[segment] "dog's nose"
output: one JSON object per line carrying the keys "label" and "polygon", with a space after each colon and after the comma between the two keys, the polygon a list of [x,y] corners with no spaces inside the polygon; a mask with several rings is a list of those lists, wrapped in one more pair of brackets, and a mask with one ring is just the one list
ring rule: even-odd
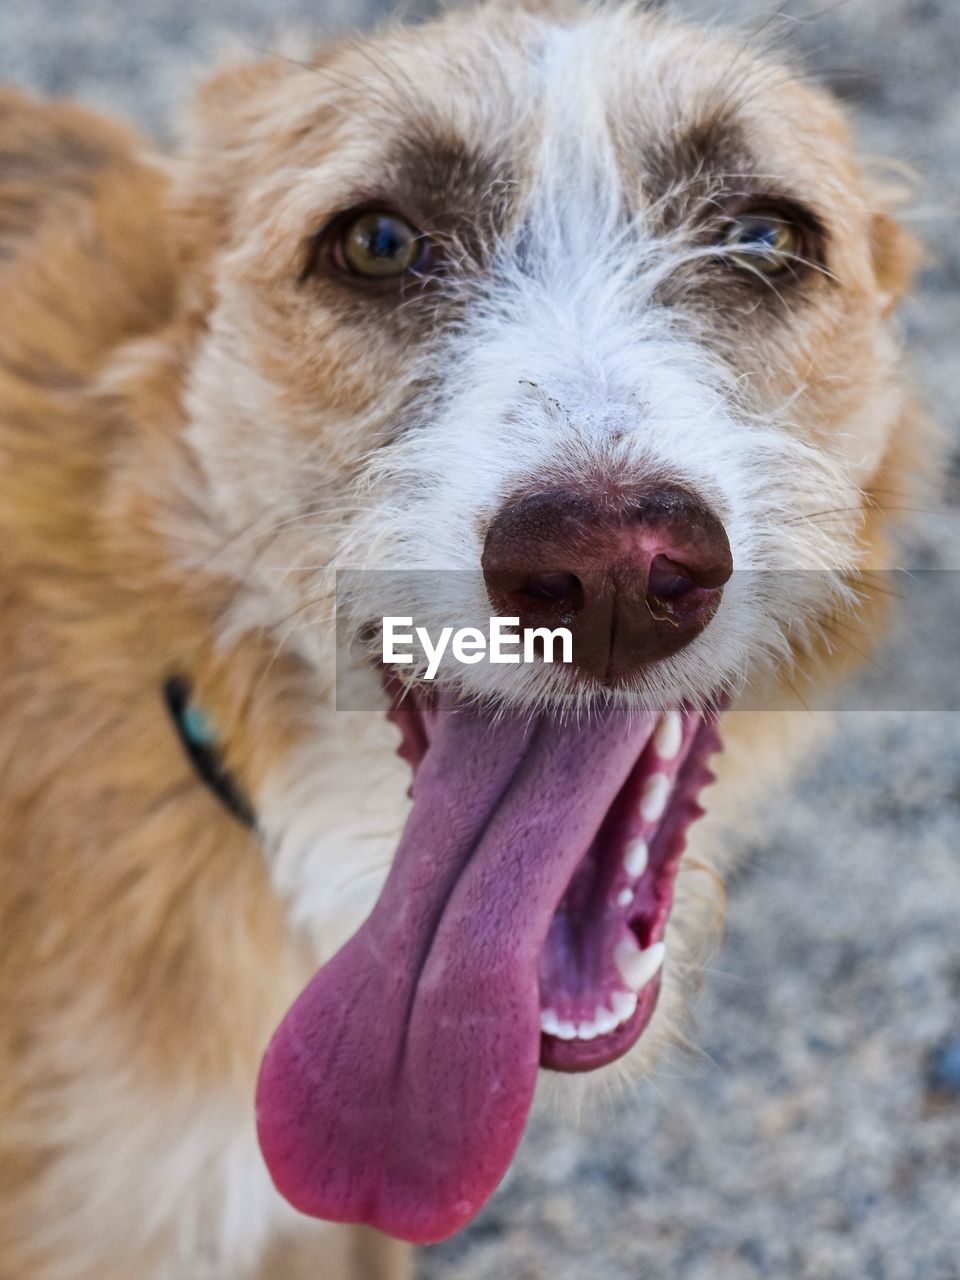
{"label": "dog's nose", "polygon": [[699,497],[679,485],[610,493],[557,491],[532,494],[507,503],[489,525],[481,562],[490,601],[498,616],[519,616],[521,628],[566,626],[572,633],[574,663],[578,669],[610,684],[620,683],[645,666],[676,653],[702,632],[718,608],[723,587],[732,572],[732,558],[724,525]]}

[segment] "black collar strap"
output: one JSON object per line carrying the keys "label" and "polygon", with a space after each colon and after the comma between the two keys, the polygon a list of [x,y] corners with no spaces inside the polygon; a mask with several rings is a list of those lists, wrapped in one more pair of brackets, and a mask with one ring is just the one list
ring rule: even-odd
{"label": "black collar strap", "polygon": [[164,687],[164,697],[184,750],[199,777],[241,823],[250,829],[256,827],[256,814],[247,796],[223,763],[220,738],[213,721],[203,707],[193,701],[190,683],[182,678],[176,677],[167,681]]}

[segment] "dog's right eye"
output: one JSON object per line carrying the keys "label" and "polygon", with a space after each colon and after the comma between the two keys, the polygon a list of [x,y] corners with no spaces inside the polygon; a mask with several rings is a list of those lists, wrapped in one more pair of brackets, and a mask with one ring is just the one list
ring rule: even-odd
{"label": "dog's right eye", "polygon": [[322,256],[326,258],[328,266],[345,275],[373,283],[400,283],[405,277],[421,274],[428,266],[432,251],[432,242],[401,215],[387,209],[367,208],[349,211],[337,218],[317,237],[307,274],[316,269]]}

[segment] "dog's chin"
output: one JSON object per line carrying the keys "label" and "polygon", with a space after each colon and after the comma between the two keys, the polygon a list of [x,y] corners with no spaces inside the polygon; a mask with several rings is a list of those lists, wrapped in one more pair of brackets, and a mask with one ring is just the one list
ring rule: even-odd
{"label": "dog's chin", "polygon": [[387,881],[370,917],[344,948],[318,973],[281,1025],[265,1057],[257,1098],[261,1144],[277,1186],[301,1211],[336,1220],[362,1221],[419,1243],[452,1234],[482,1206],[504,1172],[522,1133],[540,1066],[562,1072],[589,1072],[622,1058],[641,1038],[657,1007],[676,873],[701,790],[711,779],[706,760],[719,747],[715,707],[677,706],[661,712],[601,704],[582,717],[508,708],[421,686],[392,687],[389,717],[401,731],[400,754],[412,767],[412,808]]}

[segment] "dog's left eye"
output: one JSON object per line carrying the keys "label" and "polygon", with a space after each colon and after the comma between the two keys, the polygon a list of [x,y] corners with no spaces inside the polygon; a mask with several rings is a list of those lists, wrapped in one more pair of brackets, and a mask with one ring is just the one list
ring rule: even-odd
{"label": "dog's left eye", "polygon": [[730,220],[717,244],[729,264],[771,277],[796,269],[803,255],[803,234],[801,228],[787,214],[774,210],[758,210]]}
{"label": "dog's left eye", "polygon": [[422,269],[426,264],[430,249],[430,241],[402,216],[387,210],[367,209],[346,214],[332,229],[331,245],[333,264],[343,272],[372,281],[386,281],[395,280]]}

